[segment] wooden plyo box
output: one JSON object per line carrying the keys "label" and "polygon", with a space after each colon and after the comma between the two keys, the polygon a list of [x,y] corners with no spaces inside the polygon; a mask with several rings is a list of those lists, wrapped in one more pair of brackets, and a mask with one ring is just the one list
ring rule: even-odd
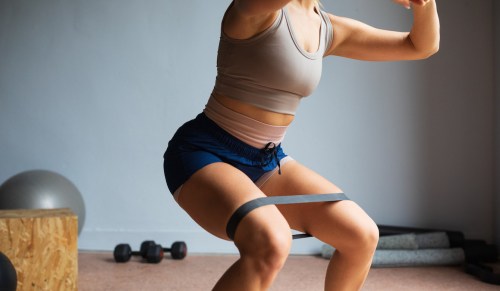
{"label": "wooden plyo box", "polygon": [[0,249],[12,262],[16,269],[18,280],[17,290],[43,290],[58,291],[77,290],[78,254],[77,240],[78,236],[78,225],[77,216],[68,208],[61,209],[9,210],[0,210]]}

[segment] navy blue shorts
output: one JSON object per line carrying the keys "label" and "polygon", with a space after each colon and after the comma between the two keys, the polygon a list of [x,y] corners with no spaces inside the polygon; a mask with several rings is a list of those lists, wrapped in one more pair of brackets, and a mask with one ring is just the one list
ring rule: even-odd
{"label": "navy blue shorts", "polygon": [[249,145],[236,138],[228,133],[211,120],[204,113],[200,113],[194,120],[189,121],[180,127],[170,141],[164,156],[164,172],[168,188],[172,194],[182,185],[198,170],[209,164],[217,162],[224,162],[229,164],[245,173],[254,183],[266,173],[274,170],[280,166],[280,160],[287,156],[283,151],[280,145],[269,144],[263,149],[259,149]]}

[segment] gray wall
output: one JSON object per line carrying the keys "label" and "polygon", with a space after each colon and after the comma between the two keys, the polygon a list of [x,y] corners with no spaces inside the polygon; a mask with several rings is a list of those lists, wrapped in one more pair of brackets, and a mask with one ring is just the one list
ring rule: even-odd
{"label": "gray wall", "polygon": [[[137,245],[144,239],[154,239],[167,245],[176,240],[186,240],[192,252],[236,252],[232,244],[212,237],[200,228],[175,204],[167,191],[162,172],[162,154],[169,139],[179,125],[201,111],[213,86],[220,19],[229,1],[187,1],[0,0],[0,182],[22,171],[41,168],[57,171],[72,180],[83,194],[87,206],[85,227],[79,241],[80,249],[111,250],[117,242],[127,241]],[[493,147],[493,74],[492,1],[457,0],[439,2],[442,27],[441,51],[426,61],[392,63],[362,62],[338,58],[327,59],[321,84],[314,95],[305,99],[284,143],[287,153],[335,182],[380,224],[453,229],[463,231],[468,237],[492,240],[494,236]],[[356,18],[379,27],[405,30],[410,27],[411,13],[388,2],[359,0],[343,1],[324,0],[324,8],[337,14]],[[294,241],[294,253],[309,253],[318,251],[322,243],[313,239]]]}

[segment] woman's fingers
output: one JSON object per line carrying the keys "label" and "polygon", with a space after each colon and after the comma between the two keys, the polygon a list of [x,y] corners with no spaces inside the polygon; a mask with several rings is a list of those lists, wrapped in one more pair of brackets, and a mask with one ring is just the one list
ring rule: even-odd
{"label": "woman's fingers", "polygon": [[410,9],[410,0],[393,0],[393,2],[402,6],[408,9]]}
{"label": "woman's fingers", "polygon": [[432,0],[393,0],[394,3],[401,5],[406,8],[409,9],[411,8],[410,4],[418,5],[419,6],[424,6],[429,2]]}
{"label": "woman's fingers", "polygon": [[410,0],[411,3],[412,1],[412,3],[420,6],[424,6],[425,5],[429,2],[431,1],[429,0]]}

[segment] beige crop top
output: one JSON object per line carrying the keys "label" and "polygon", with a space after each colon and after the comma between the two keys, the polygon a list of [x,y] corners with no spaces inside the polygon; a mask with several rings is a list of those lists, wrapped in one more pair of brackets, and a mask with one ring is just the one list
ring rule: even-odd
{"label": "beige crop top", "polygon": [[213,93],[236,99],[270,111],[294,115],[302,97],[310,95],[318,85],[322,70],[322,60],[332,41],[333,35],[332,26],[327,14],[320,10],[321,17],[320,40],[318,50],[311,54],[302,48],[295,37],[293,29],[285,6],[281,11],[278,17],[270,27],[261,33],[249,39],[241,40],[231,38],[221,32],[217,61],[217,75]]}

